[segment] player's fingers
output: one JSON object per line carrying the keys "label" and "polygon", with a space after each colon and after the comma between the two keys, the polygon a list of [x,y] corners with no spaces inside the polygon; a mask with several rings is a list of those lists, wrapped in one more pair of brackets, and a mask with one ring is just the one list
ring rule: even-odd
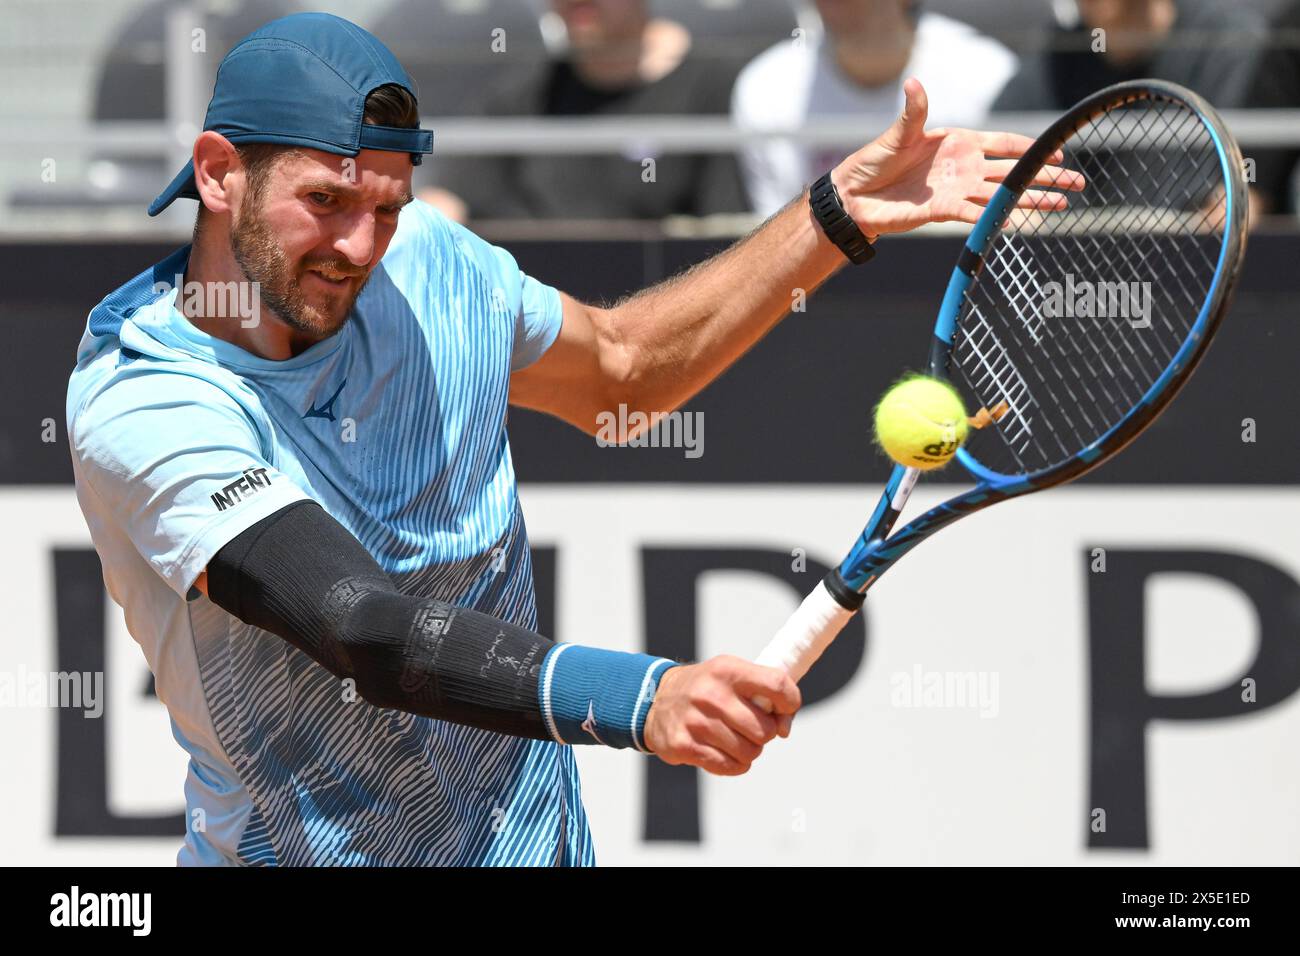
{"label": "player's fingers", "polygon": [[901,145],[910,145],[923,135],[928,113],[928,97],[920,81],[914,77],[909,77],[904,81],[905,104],[903,113],[898,122]]}
{"label": "player's fingers", "polygon": [[1088,185],[1086,179],[1080,172],[1056,165],[1046,165],[1041,167],[1029,185],[1076,191],[1080,191]]}
{"label": "player's fingers", "polygon": [[[1086,179],[1081,173],[1055,165],[1047,165],[1040,168],[1029,184],[1033,186],[1058,188],[1076,191],[1086,188]],[[985,160],[985,180],[994,183],[1002,183],[1017,164],[1017,160],[1001,159]]]}
{"label": "player's fingers", "polygon": [[655,751],[655,755],[669,766],[686,765],[698,767],[719,775],[737,775],[747,771],[762,749],[739,736],[717,718],[700,719],[680,726],[661,749]]}
{"label": "player's fingers", "polygon": [[1029,209],[1055,211],[1062,210],[1068,207],[1069,202],[1067,194],[1033,189],[1024,192],[1017,200],[1016,206],[1020,209]]}
{"label": "player's fingers", "polygon": [[787,714],[782,714],[777,717],[777,733],[783,738],[788,738],[791,732],[792,727],[793,715]]}
{"label": "player's fingers", "polygon": [[753,743],[760,746],[770,741],[776,736],[778,727],[776,716],[765,710],[752,700],[736,697],[722,710],[720,715],[731,728]]}
{"label": "player's fingers", "polygon": [[696,735],[696,741],[717,749],[736,762],[747,765],[753,762],[762,752],[762,746],[748,739],[730,725],[725,718],[711,720],[709,726]]}
{"label": "player's fingers", "polygon": [[[983,152],[989,156],[1010,157],[1017,160],[1025,154],[1035,141],[1023,135],[1004,132],[974,132],[976,140]],[[1064,152],[1059,148],[1044,158],[1046,164],[1061,164],[1064,160]]]}
{"label": "player's fingers", "polygon": [[746,666],[735,674],[733,686],[746,700],[754,701],[757,706],[771,705],[762,709],[774,714],[791,714],[797,711],[802,701],[798,685],[782,670],[744,662]]}
{"label": "player's fingers", "polygon": [[879,141],[888,148],[897,150],[907,148],[925,136],[925,124],[928,114],[928,98],[920,82],[914,77],[909,77],[903,84],[905,99],[903,111],[885,132],[879,137]]}
{"label": "player's fingers", "polygon": [[693,750],[690,756],[685,762],[713,774],[723,776],[738,776],[747,772],[750,768],[750,763],[737,761],[717,748],[706,745],[698,745]]}
{"label": "player's fingers", "polygon": [[[1066,194],[1035,190],[1026,190],[1017,200],[1017,207],[1022,209],[1059,210],[1069,207]],[[996,183],[984,182],[971,186],[966,199],[981,206],[986,206],[1000,187]]]}
{"label": "player's fingers", "polygon": [[984,164],[984,180],[997,183],[1002,182],[1019,161],[1010,159],[985,159]]}
{"label": "player's fingers", "polygon": [[975,135],[980,149],[987,155],[1002,157],[1019,158],[1033,145],[1034,140],[1023,135],[1006,132],[997,132],[977,131]]}

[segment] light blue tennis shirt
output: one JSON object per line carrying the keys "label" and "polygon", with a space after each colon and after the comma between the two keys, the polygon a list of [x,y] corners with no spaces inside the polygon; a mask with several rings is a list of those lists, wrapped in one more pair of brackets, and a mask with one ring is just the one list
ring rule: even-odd
{"label": "light blue tennis shirt", "polygon": [[106,585],[143,650],[179,742],[191,756],[185,787],[189,824],[179,864],[590,864],[595,861],[572,750],[557,743],[506,736],[366,704],[341,681],[282,639],[237,620],[191,588],[217,551],[246,528],[298,499],[313,498],[358,538],[406,594],[437,597],[536,629],[532,571],[505,426],[510,373],[539,359],[562,325],[559,293],[522,272],[510,255],[417,201],[404,209],[394,238],[340,333],[285,361],[268,361],[196,329],[177,309],[176,275],[184,275],[188,246],[116,290],[91,312],[69,388],[67,411],[78,497],[103,564]]}

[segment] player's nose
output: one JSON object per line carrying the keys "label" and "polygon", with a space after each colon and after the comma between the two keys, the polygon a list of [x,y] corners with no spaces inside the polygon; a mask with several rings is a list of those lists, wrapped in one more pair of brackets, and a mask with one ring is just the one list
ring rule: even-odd
{"label": "player's nose", "polygon": [[376,244],[376,230],[375,215],[366,213],[358,216],[351,221],[349,230],[335,242],[334,249],[348,259],[351,264],[359,268],[369,266],[374,256]]}

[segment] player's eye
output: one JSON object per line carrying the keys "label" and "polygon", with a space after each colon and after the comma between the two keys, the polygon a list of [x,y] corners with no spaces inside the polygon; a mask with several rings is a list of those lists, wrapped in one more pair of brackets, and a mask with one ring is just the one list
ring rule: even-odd
{"label": "player's eye", "polygon": [[308,197],[310,201],[319,206],[327,206],[331,204],[334,198],[331,194],[317,191],[309,193]]}

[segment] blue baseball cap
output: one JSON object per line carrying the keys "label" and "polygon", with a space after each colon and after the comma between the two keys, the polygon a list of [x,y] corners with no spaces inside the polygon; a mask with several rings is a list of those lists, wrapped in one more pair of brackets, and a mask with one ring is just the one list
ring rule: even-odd
{"label": "blue baseball cap", "polygon": [[[342,18],[322,13],[300,13],[274,20],[240,41],[222,60],[202,129],[217,131],[233,143],[263,142],[305,147],[355,157],[363,148],[411,153],[412,164],[420,164],[422,154],[432,153],[432,131],[365,124],[363,118],[366,97],[377,87],[397,83],[415,95],[415,84],[390,50],[369,32]],[[149,216],[156,216],[179,197],[199,200],[192,159],[148,208]]]}

